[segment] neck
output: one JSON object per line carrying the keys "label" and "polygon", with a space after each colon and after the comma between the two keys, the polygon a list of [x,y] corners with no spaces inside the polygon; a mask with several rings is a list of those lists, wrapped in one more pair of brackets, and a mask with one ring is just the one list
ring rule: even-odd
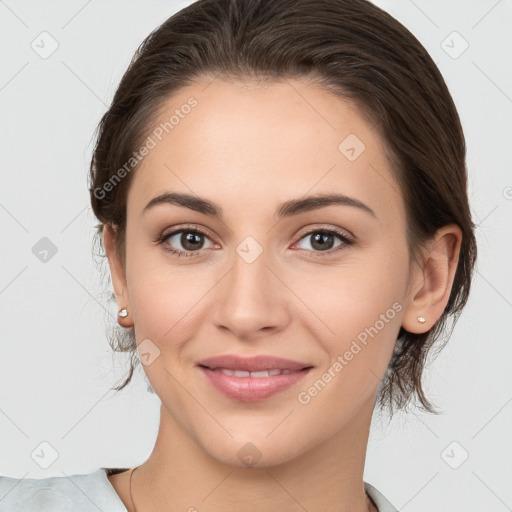
{"label": "neck", "polygon": [[373,396],[345,428],[334,436],[289,461],[263,467],[239,467],[225,464],[210,456],[175,420],[162,404],[159,431],[152,454],[137,470],[133,478],[132,488],[134,504],[138,512],[168,510],[198,510],[215,512],[230,509],[242,509],[246,512],[276,512],[284,510],[307,510],[311,512],[330,510],[338,512],[373,512],[377,510],[364,492],[363,474],[369,431],[374,404]]}

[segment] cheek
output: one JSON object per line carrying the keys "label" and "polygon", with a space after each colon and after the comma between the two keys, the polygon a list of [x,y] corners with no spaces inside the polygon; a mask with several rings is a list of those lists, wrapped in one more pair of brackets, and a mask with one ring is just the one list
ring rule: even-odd
{"label": "cheek", "polygon": [[155,343],[162,343],[184,337],[186,326],[197,325],[196,318],[200,311],[201,301],[210,287],[208,279],[202,279],[197,272],[192,280],[190,273],[172,271],[170,268],[162,268],[160,272],[156,266],[150,270],[141,272],[137,275],[132,273],[129,290],[133,313],[133,319],[139,333],[155,339]]}
{"label": "cheek", "polygon": [[403,307],[401,302],[406,285],[406,278],[404,274],[407,258],[405,252],[398,255],[396,251],[375,248],[346,258],[343,264],[337,267],[333,266],[310,273],[308,277],[295,281],[301,283],[295,291],[299,297],[304,297],[311,314],[307,314],[304,320],[322,342],[332,361],[347,351],[352,351],[353,359],[366,366],[375,363],[377,367],[386,366],[393,349],[400,326]]}
{"label": "cheek", "polygon": [[178,263],[178,259],[165,253],[162,247],[152,247],[146,242],[139,243],[127,244],[127,279],[129,299],[138,343],[148,338],[157,346],[162,357],[160,362],[167,365],[179,356],[181,347],[189,340],[197,335],[198,327],[204,324],[206,311],[204,305],[208,299],[208,294],[214,287],[218,277],[208,265],[184,264]]}
{"label": "cheek", "polygon": [[[307,305],[320,317],[321,321],[308,314],[307,327],[315,336],[328,356],[320,369],[301,387],[300,404],[309,404],[306,410],[312,414],[315,410],[320,416],[324,410],[331,410],[329,422],[321,426],[326,432],[355,415],[360,406],[375,393],[391,359],[401,321],[401,289],[406,286],[403,276],[403,262],[376,258],[374,265],[350,265],[329,274],[328,279],[312,279],[321,293],[307,295],[304,288],[300,293],[312,299]],[[340,406],[333,408],[333,403]]]}

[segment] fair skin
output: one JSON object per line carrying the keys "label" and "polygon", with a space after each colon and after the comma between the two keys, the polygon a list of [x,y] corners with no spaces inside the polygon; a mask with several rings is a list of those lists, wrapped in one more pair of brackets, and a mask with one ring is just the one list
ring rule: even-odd
{"label": "fair skin", "polygon": [[[352,104],[319,88],[300,81],[281,82],[266,86],[205,80],[186,87],[169,99],[155,126],[164,121],[192,95],[199,103],[145,158],[133,177],[127,201],[126,268],[115,254],[111,229],[104,229],[104,240],[119,308],[127,306],[129,317],[119,320],[125,328],[134,326],[138,344],[148,338],[161,353],[143,369],[162,405],[158,435],[152,453],[133,475],[133,497],[138,512],[195,509],[207,512],[241,509],[247,512],[310,511],[362,512],[376,510],[363,490],[363,474],[370,424],[378,386],[391,358],[400,325],[410,332],[427,332],[442,314],[450,294],[460,249],[461,231],[456,225],[444,226],[424,249],[424,263],[413,266],[409,280],[405,209],[400,190],[385,155],[383,141]],[[228,353],[243,355],[269,354],[310,363],[314,367],[303,382],[259,402],[244,402],[222,396],[204,378],[195,363],[202,358]],[[307,405],[298,401],[298,393],[311,387],[366,328],[374,325],[396,302],[401,306],[379,331]],[[335,192],[355,198],[374,210],[375,216],[355,206],[333,204],[277,220],[275,210],[280,203],[305,196]],[[181,192],[207,199],[222,207],[222,219],[178,205],[160,204],[142,213],[145,204],[164,192]],[[190,223],[206,233],[194,257],[175,256],[164,249],[194,252],[181,232],[158,245],[153,238]],[[356,239],[350,246],[334,235],[326,256],[315,242],[314,233],[332,227]],[[366,145],[364,151],[351,162],[337,146],[352,132]],[[250,235],[264,251],[250,264],[235,250]],[[128,471],[108,478],[130,512]],[[247,467],[236,453],[250,441],[262,456],[253,467]],[[427,319],[423,325],[417,321],[419,314]]]}

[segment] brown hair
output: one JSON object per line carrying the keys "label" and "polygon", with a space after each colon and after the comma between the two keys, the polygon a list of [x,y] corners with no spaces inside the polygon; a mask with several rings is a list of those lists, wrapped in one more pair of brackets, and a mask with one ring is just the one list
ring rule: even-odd
{"label": "brown hair", "polygon": [[[294,78],[310,81],[356,104],[380,133],[405,201],[407,217],[407,239],[411,258],[417,258],[420,246],[446,224],[455,222],[463,233],[458,264],[450,296],[443,315],[429,331],[421,334],[410,333],[401,328],[390,364],[378,392],[378,402],[381,407],[388,403],[393,415],[393,403],[401,410],[415,397],[426,411],[437,414],[422,390],[422,375],[430,349],[444,331],[448,317],[453,317],[452,330],[468,297],[477,250],[467,193],[466,149],[463,132],[455,105],[440,72],[425,49],[409,30],[387,13],[367,0],[199,0],[175,14],[154,30],[140,45],[122,79],[110,107],[100,121],[90,169],[90,193],[92,208],[100,223],[96,225],[100,246],[103,224],[115,228],[117,253],[124,265],[127,192],[137,165],[120,177],[119,171],[141,146],[164,101],[181,88],[202,77],[213,76],[232,81],[274,82]],[[134,332],[132,328],[111,337],[110,342],[114,350],[132,352],[130,372],[118,390],[129,384],[138,361]]]}

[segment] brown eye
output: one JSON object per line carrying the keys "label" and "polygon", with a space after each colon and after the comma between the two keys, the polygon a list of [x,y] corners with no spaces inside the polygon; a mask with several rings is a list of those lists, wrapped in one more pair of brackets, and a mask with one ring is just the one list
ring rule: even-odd
{"label": "brown eye", "polygon": [[[201,231],[195,228],[194,229],[180,228],[182,229],[172,231],[159,237],[158,242],[164,245],[165,250],[177,255],[189,257],[201,254],[202,250],[213,245],[207,235]],[[204,244],[209,240],[210,246]]]}
{"label": "brown eye", "polygon": [[[343,246],[347,246],[353,244],[354,240],[346,234],[332,229],[316,229],[318,230],[311,231],[302,237],[301,240],[309,240],[309,247],[301,247],[304,249],[322,253],[322,252],[327,253],[336,252],[338,247]],[[337,238],[341,242],[335,243]]]}

